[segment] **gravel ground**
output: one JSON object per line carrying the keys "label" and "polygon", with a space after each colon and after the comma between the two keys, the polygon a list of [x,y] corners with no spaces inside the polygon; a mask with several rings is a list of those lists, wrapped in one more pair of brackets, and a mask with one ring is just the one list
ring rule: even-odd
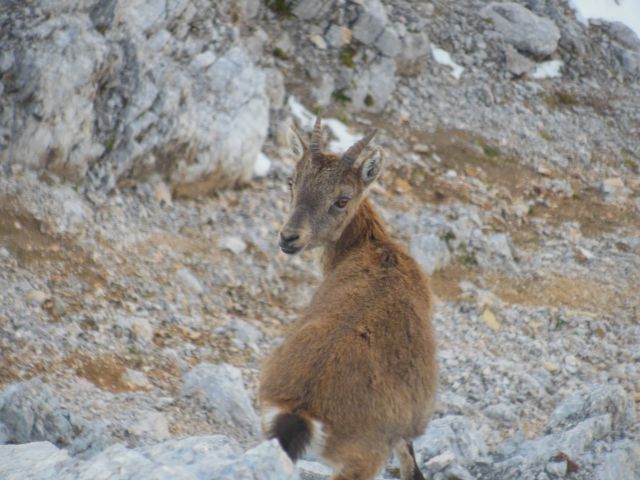
{"label": "gravel ground", "polygon": [[[451,4],[399,2],[387,8],[390,23],[428,32],[428,42],[448,51],[466,70],[457,81],[447,67],[429,59],[419,74],[402,74],[384,107],[357,108],[333,99],[326,112],[348,122],[354,131],[363,132],[372,124],[381,130],[376,142],[387,150],[388,166],[371,196],[391,228],[429,272],[437,299],[434,320],[438,337],[441,380],[438,405],[432,427],[416,448],[420,461],[433,478],[621,478],[639,474],[640,331],[640,84],[609,55],[615,46],[606,24],[580,26],[561,2],[525,2],[536,14],[554,19],[562,34],[553,58],[564,61],[562,78],[539,79],[513,76],[506,64],[507,42],[474,13],[487,3],[470,0]],[[135,450],[186,436],[221,434],[232,437],[236,454],[262,441],[252,419],[259,365],[309,300],[321,277],[312,252],[288,258],[278,250],[276,239],[289,202],[285,180],[294,165],[279,141],[279,124],[292,114],[285,105],[271,112],[270,136],[263,149],[273,161],[268,175],[206,197],[178,200],[163,182],[140,183],[132,187],[103,190],[70,185],[15,165],[0,177],[0,386],[0,444],[46,440],[86,458],[116,442]],[[322,72],[340,71],[334,87],[356,75],[309,38],[324,29],[261,9],[257,20],[275,46],[297,45],[296,57],[263,60],[283,71],[287,93],[303,99],[318,99],[324,87],[316,82]],[[44,406],[77,419],[32,429],[20,439],[7,422],[12,385],[37,377],[48,387],[33,386]],[[220,373],[220,388],[233,393],[228,407],[218,403],[215,390],[184,387],[210,377],[199,364],[224,363],[238,368]],[[356,3],[341,2],[345,16],[322,22],[348,25]],[[317,465],[307,464],[304,478],[326,478]],[[61,428],[90,431],[92,435],[60,437]],[[374,49],[360,44],[354,56],[358,76],[363,53]],[[395,479],[397,471],[392,461],[382,476]],[[449,446],[435,451],[429,439]],[[569,416],[572,402],[582,406]],[[609,414],[606,428],[597,422]],[[421,7],[436,13],[420,15]]]}

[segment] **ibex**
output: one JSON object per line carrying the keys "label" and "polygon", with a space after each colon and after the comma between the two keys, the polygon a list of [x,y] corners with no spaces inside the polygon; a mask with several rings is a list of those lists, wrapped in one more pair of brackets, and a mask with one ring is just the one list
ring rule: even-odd
{"label": "ibex", "polygon": [[431,323],[432,298],[426,276],[404,247],[394,241],[366,196],[368,189],[380,173],[383,164],[382,151],[378,148],[365,150],[375,131],[356,143],[340,156],[323,151],[320,119],[318,117],[309,145],[293,127],[289,138],[297,161],[294,176],[290,179],[291,207],[289,218],[280,232],[279,247],[288,255],[320,246],[324,279],[306,310],[284,342],[275,349],[264,364],[259,390],[259,400],[264,431],[269,438],[276,438],[293,462],[306,453],[318,455],[334,468],[334,480],[373,479],[394,449],[400,460],[402,480],[424,479],[416,463],[411,441],[423,432],[433,411],[437,382],[436,345]]}

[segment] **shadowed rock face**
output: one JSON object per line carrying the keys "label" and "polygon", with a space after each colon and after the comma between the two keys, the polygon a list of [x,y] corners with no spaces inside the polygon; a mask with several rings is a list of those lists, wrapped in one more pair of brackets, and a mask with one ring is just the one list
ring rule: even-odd
{"label": "shadowed rock face", "polygon": [[[183,1],[164,7],[164,2],[130,2],[114,1],[82,6],[46,5],[39,10],[16,6],[8,13],[14,26],[2,30],[3,55],[1,63],[5,81],[0,124],[10,135],[0,146],[0,161],[21,164],[39,171],[48,171],[67,181],[109,190],[116,184],[131,185],[155,176],[165,180],[179,196],[193,196],[248,180],[267,132],[269,103],[266,91],[265,72],[254,63],[243,46],[231,46],[219,24],[228,5],[213,1],[200,11],[193,1]],[[196,14],[211,19],[199,21],[192,29]]]}

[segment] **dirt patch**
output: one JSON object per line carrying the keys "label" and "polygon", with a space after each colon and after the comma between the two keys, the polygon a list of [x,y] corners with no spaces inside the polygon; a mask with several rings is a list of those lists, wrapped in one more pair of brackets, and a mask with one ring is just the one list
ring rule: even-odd
{"label": "dirt patch", "polygon": [[463,265],[457,264],[453,264],[445,268],[438,270],[431,275],[431,286],[433,291],[438,298],[448,301],[457,301],[462,297],[463,293],[459,285],[461,281],[467,280],[473,282],[477,277],[479,273],[477,268],[473,268]]}
{"label": "dirt patch", "polygon": [[619,285],[605,284],[594,279],[582,277],[572,277],[556,275],[539,278],[517,278],[495,272],[491,272],[485,275],[487,286],[504,301],[511,304],[518,304],[532,306],[564,307],[580,311],[608,314],[613,314],[625,308],[624,298],[633,294],[628,287]]}
{"label": "dirt patch", "polygon": [[627,205],[608,204],[603,201],[600,192],[590,188],[568,198],[557,199],[550,207],[537,206],[533,207],[530,214],[535,217],[543,218],[550,224],[556,226],[566,222],[579,222],[582,234],[591,238],[595,238],[605,233],[609,233],[621,228],[633,228],[640,229],[640,216]]}
{"label": "dirt patch", "polygon": [[83,354],[69,356],[66,360],[69,366],[75,369],[76,373],[80,376],[86,379],[101,389],[117,393],[128,391],[134,391],[139,389],[126,381],[125,375],[127,364],[121,359],[114,355],[108,354],[93,358]]}

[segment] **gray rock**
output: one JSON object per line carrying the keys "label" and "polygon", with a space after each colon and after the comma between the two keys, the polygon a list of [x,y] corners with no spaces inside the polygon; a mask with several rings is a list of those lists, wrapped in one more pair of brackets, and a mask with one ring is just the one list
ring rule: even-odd
{"label": "gray rock", "polygon": [[640,444],[629,440],[619,440],[611,445],[611,451],[605,455],[601,464],[596,467],[594,478],[598,480],[607,480],[630,479],[640,478]]}
{"label": "gray rock", "polygon": [[237,255],[242,253],[246,250],[247,246],[246,242],[242,238],[235,236],[228,236],[221,239],[219,244],[222,249],[227,250]]}
{"label": "gray rock", "polygon": [[390,28],[385,28],[375,42],[375,47],[383,54],[390,57],[395,57],[401,50],[401,43],[396,33]]}
{"label": "gray rock", "polygon": [[490,405],[484,409],[484,414],[488,417],[495,420],[507,425],[513,425],[517,423],[518,417],[510,406],[502,403],[500,404]]}
{"label": "gray rock", "polygon": [[0,445],[7,444],[10,438],[10,433],[7,427],[2,423],[0,423]]}
{"label": "gray rock", "polygon": [[484,236],[478,229],[470,240],[469,247],[475,250],[475,257],[478,263],[482,268],[489,269],[504,268],[515,272],[517,269],[513,256],[510,239],[507,233],[494,233]]}
{"label": "gray rock", "polygon": [[427,462],[431,458],[449,451],[455,455],[457,462],[464,465],[479,461],[487,455],[487,447],[483,438],[466,417],[453,415],[448,415],[430,422],[426,432],[414,442],[414,446],[417,460],[421,463]]}
{"label": "gray rock", "polygon": [[152,411],[136,411],[134,414],[134,419],[128,429],[130,433],[141,439],[158,441],[167,439],[170,437],[169,424],[166,417],[162,412]]}
{"label": "gray rock", "polygon": [[621,386],[601,385],[584,392],[579,392],[568,397],[554,410],[547,426],[547,431],[556,431],[572,427],[586,419],[603,415],[611,415],[611,428],[615,431],[621,431],[633,424],[635,420],[635,410],[633,401],[628,397]]}
{"label": "gray rock", "polygon": [[195,397],[200,400],[223,421],[240,427],[249,433],[256,435],[259,431],[259,421],[243,382],[240,370],[228,364],[219,364],[215,365],[202,362],[189,371],[184,377],[182,389],[182,397]]}
{"label": "gray rock", "polygon": [[425,68],[431,51],[429,38],[426,32],[419,32],[415,33],[409,32],[401,39],[401,46],[399,54],[395,57],[399,74],[407,76],[414,76],[420,74]]}
{"label": "gray rock", "polygon": [[507,70],[515,77],[519,77],[532,72],[535,67],[535,63],[519,53],[511,46],[509,44],[505,50]]}
{"label": "gray rock", "polygon": [[329,12],[335,0],[297,0],[292,9],[293,14],[297,17],[303,20],[309,20],[322,17]]}
{"label": "gray rock", "polygon": [[456,457],[454,453],[450,451],[446,451],[434,457],[427,461],[425,466],[432,472],[437,472],[441,471],[446,468],[455,461]]}
{"label": "gray rock", "polygon": [[600,190],[604,195],[605,201],[610,202],[615,202],[623,200],[628,196],[629,190],[625,186],[623,179],[618,177],[612,177],[603,180],[600,184]]}
{"label": "gray rock", "polygon": [[607,32],[612,38],[627,48],[636,52],[640,52],[640,39],[636,33],[628,26],[621,22],[605,22],[604,25]]}
{"label": "gray rock", "polygon": [[553,461],[548,463],[545,469],[553,478],[562,477],[566,476],[567,472],[568,465],[566,459],[561,461]]}
{"label": "gray rock", "polygon": [[[596,387],[585,392],[573,395],[564,400],[554,412],[547,427],[548,434],[533,440],[525,440],[517,437],[507,441],[497,447],[498,459],[492,466],[492,476],[496,478],[534,478],[539,473],[545,471],[557,476],[563,471],[562,465],[556,465],[557,461],[552,461],[560,451],[572,459],[579,459],[596,441],[607,438],[613,434],[629,428],[635,422],[635,408],[632,401],[627,397],[622,387],[605,385]],[[622,462],[620,468],[633,470],[636,466],[628,460],[630,451],[625,444],[614,457]],[[615,465],[610,465],[602,470],[615,472]],[[634,478],[622,476],[616,478]]]}
{"label": "gray rock", "polygon": [[106,434],[103,425],[93,422],[89,422],[83,418],[64,409],[50,387],[37,378],[24,382],[10,385],[0,395],[0,424],[4,424],[5,443],[24,443],[44,440],[53,442],[57,445],[68,449],[71,454],[90,454],[103,448],[106,442]]}
{"label": "gray rock", "polygon": [[33,443],[16,446],[0,446],[0,477],[7,480],[21,480],[25,478],[41,480],[88,480],[114,478],[121,480],[130,480],[151,478],[159,480],[235,479],[240,480],[294,480],[298,478],[294,466],[276,441],[265,442],[242,454],[237,444],[229,438],[219,435],[212,435],[173,440],[143,448],[129,449],[120,444],[112,446],[89,460],[70,459],[65,450],[59,450],[48,442]]}
{"label": "gray rock", "polygon": [[348,44],[351,40],[352,34],[351,30],[346,27],[340,26],[332,23],[324,37],[328,45],[334,48],[340,48]]}
{"label": "gray rock", "polygon": [[437,235],[433,234],[427,234],[412,238],[410,246],[410,252],[428,273],[432,274],[437,270],[445,267],[451,262],[451,255],[447,243]]}
{"label": "gray rock", "polygon": [[28,478],[34,480],[56,479],[61,465],[69,461],[70,458],[66,450],[59,449],[50,442],[34,442],[30,443],[17,445],[8,445],[0,446],[0,477],[4,480],[23,480]]}
{"label": "gray rock", "polygon": [[616,52],[624,71],[633,76],[640,76],[640,51],[633,51],[628,49],[620,48]]}
{"label": "gray rock", "polygon": [[302,480],[325,480],[330,478],[332,473],[332,469],[322,464],[311,461],[301,460],[297,462],[297,466]]}
{"label": "gray rock", "polygon": [[396,87],[396,64],[392,58],[381,56],[373,62],[362,72],[358,74],[355,89],[352,93],[352,103],[361,108],[366,108],[378,112],[384,110],[384,108],[391,99]]}
{"label": "gray rock", "polygon": [[367,2],[362,8],[356,21],[352,28],[354,38],[359,41],[368,46],[373,46],[378,38],[388,26],[389,22],[384,6],[380,0],[372,0]]}
{"label": "gray rock", "polygon": [[554,22],[547,18],[540,17],[521,5],[511,2],[493,2],[480,11],[481,17],[491,21],[498,32],[502,34],[506,42],[510,43],[517,49],[538,56],[548,56],[556,50],[560,36],[560,32]]}
{"label": "gray rock", "polygon": [[[0,137],[0,162],[7,162],[11,151],[15,162],[38,171],[46,170],[65,180],[105,190],[112,190],[118,181],[128,185],[160,175],[178,196],[193,196],[251,179],[253,167],[267,134],[269,107],[264,71],[256,65],[242,46],[223,45],[222,37],[211,25],[209,35],[199,36],[190,26],[195,15],[215,19],[227,11],[217,1],[197,10],[191,1],[185,0],[166,6],[161,2],[148,0],[139,2],[109,2],[110,8],[93,10],[100,32],[78,4],[66,5],[64,14],[51,15],[25,5],[12,9],[12,16],[29,18],[29,26],[17,32],[19,39],[0,36],[0,41],[19,52],[21,61],[11,63],[12,83],[9,94],[0,98],[0,130],[17,131],[7,138],[12,148]],[[251,13],[256,8],[245,1]],[[208,43],[204,37],[218,39]]]}
{"label": "gray rock", "polygon": [[196,294],[200,294],[204,292],[204,288],[201,283],[189,269],[185,267],[179,269],[176,273],[176,277],[185,288],[189,291]]}
{"label": "gray rock", "polygon": [[219,333],[229,332],[240,342],[244,345],[256,345],[259,343],[263,336],[262,332],[257,327],[246,321],[239,319],[234,319],[219,329]]}

